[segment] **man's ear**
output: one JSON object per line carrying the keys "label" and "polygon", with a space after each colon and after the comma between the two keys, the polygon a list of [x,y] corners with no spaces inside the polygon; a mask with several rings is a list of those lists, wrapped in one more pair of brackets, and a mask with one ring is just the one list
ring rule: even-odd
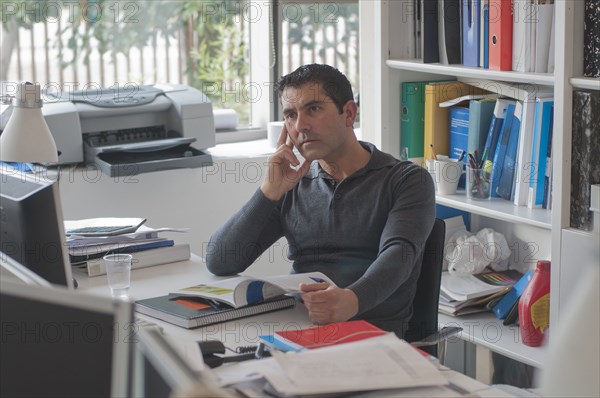
{"label": "man's ear", "polygon": [[354,100],[351,100],[347,101],[343,108],[343,112],[345,116],[346,126],[347,127],[352,127],[354,124],[356,117],[357,117],[358,107],[355,101]]}

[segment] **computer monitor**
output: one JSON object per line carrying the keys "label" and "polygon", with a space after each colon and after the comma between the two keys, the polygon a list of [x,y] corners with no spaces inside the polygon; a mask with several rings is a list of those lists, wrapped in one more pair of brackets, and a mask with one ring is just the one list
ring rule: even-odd
{"label": "computer monitor", "polygon": [[225,390],[220,388],[200,373],[194,372],[161,334],[156,327],[140,328],[137,335],[138,339],[135,353],[133,387],[133,396],[140,397],[166,398],[175,396],[216,398],[233,396]]}
{"label": "computer monitor", "polygon": [[107,298],[84,294],[61,287],[45,287],[28,285],[0,279],[0,325],[1,329],[0,350],[0,397],[125,397],[130,395],[129,382],[131,357],[134,344],[131,329],[133,318],[132,303],[123,301],[112,301]]}
{"label": "computer monitor", "polygon": [[47,281],[26,267],[16,261],[7,255],[0,251],[0,278],[14,278],[12,279],[26,284],[33,285],[51,287],[52,285]]}
{"label": "computer monitor", "polygon": [[58,184],[57,180],[51,180],[42,176],[24,173],[2,166],[0,172],[0,251],[22,264],[52,284],[61,285],[73,288],[72,272],[65,240],[64,225]]}

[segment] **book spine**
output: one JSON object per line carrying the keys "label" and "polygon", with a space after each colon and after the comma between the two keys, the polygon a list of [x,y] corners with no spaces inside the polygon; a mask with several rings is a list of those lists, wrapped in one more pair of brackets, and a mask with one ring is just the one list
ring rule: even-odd
{"label": "book spine", "polygon": [[512,11],[512,4],[511,0],[489,0],[489,68],[493,70],[510,71],[512,68],[512,36],[513,32]]}
{"label": "book spine", "polygon": [[423,20],[423,27],[422,31],[423,41],[423,63],[435,63],[439,62],[439,54],[438,21],[438,0],[422,0],[423,10],[422,16]]}
{"label": "book spine", "polygon": [[507,200],[512,200],[513,196],[515,170],[517,153],[523,106],[522,102],[517,102],[513,119],[510,131],[510,134],[505,154],[505,158],[499,184],[497,190],[497,194],[501,197]]}
{"label": "book spine", "polygon": [[491,170],[492,181],[491,182],[491,195],[494,197],[498,197],[497,190],[501,177],[509,138],[512,124],[514,119],[515,105],[509,104],[506,112],[506,116],[502,124],[501,132],[497,144],[497,148],[494,154],[493,163],[490,165],[486,164],[486,170]]}
{"label": "book spine", "polygon": [[172,240],[162,240],[158,241],[118,247],[114,248],[107,251],[103,251],[97,252],[92,247],[93,252],[92,254],[74,255],[69,255],[71,263],[79,263],[95,259],[101,258],[108,254],[126,254],[159,248],[173,246],[175,242]]}
{"label": "book spine", "polygon": [[401,84],[401,118],[400,122],[401,130],[401,154],[404,147],[408,158],[424,158],[424,105],[425,101],[424,96],[425,86],[425,82],[406,82]]}
{"label": "book spine", "polygon": [[[132,253],[132,270],[142,268],[176,262],[189,260],[191,253],[189,244],[169,246],[161,248],[153,249]],[[107,274],[102,259],[89,260],[82,269],[87,270],[87,274],[91,277]]]}

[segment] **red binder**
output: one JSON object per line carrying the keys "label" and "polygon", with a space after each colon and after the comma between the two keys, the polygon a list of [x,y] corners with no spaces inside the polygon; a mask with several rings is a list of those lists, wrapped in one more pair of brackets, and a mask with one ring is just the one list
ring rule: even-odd
{"label": "red binder", "polygon": [[489,69],[495,70],[512,71],[512,35],[513,31],[512,4],[512,0],[489,0]]}

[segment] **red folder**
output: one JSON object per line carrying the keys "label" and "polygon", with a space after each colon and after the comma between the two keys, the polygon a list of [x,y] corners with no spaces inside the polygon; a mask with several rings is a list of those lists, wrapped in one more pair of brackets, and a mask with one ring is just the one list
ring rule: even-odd
{"label": "red folder", "polygon": [[489,69],[496,70],[508,71],[512,70],[512,40],[513,27],[512,4],[512,0],[489,0]]}

